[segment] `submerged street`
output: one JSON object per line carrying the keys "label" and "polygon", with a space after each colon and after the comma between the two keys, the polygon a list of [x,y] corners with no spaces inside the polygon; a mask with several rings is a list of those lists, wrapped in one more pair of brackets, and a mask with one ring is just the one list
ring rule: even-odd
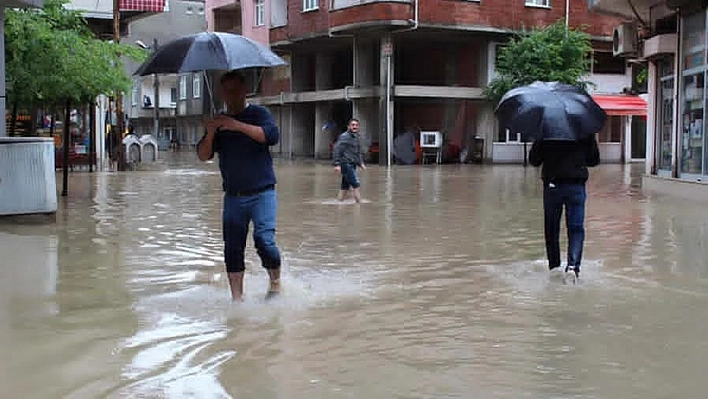
{"label": "submerged street", "polygon": [[163,397],[230,398],[629,398],[704,397],[708,324],[708,217],[703,204],[645,193],[639,187],[642,166],[602,165],[592,170],[588,190],[585,251],[581,279],[576,285],[547,270],[543,240],[542,189],[537,168],[467,165],[372,167],[361,173],[363,204],[335,202],[339,179],[328,164],[307,161],[276,160],[279,206],[277,240],[284,257],[282,297],[266,303],[267,277],[249,240],[244,304],[231,304],[222,258],[221,223],[221,180],[215,163],[199,164],[193,153],[169,154],[156,170],[120,173],[71,173],[68,198],[61,198],[56,224],[23,224],[0,220],[0,397],[29,398]]}

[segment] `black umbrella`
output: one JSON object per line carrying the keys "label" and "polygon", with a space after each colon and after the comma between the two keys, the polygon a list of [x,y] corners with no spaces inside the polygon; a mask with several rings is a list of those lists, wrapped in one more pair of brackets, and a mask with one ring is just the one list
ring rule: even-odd
{"label": "black umbrella", "polygon": [[535,82],[529,85],[512,89],[503,96],[495,112],[501,124],[513,133],[521,133],[525,139],[561,140],[572,141],[584,138],[599,132],[604,126],[607,116],[605,112],[586,91],[575,86],[556,82]]}
{"label": "black umbrella", "polygon": [[210,70],[228,71],[238,69],[279,66],[287,63],[267,47],[255,41],[240,35],[220,32],[203,32],[180,37],[162,46],[147,59],[136,71],[134,75],[168,74],[205,71]]}

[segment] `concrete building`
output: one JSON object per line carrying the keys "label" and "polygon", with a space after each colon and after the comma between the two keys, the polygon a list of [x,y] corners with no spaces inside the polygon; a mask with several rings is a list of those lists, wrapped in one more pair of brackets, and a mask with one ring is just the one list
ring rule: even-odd
{"label": "concrete building", "polygon": [[647,122],[647,149],[645,187],[659,189],[673,193],[684,193],[694,198],[706,197],[705,186],[694,183],[705,181],[708,176],[708,137],[705,132],[707,118],[705,105],[707,96],[705,85],[708,63],[706,59],[708,15],[706,1],[689,0],[590,0],[590,10],[622,17],[626,22],[616,36],[615,45],[617,52],[646,62],[648,66],[649,107]]}
{"label": "concrete building", "polygon": [[[201,73],[135,77],[132,92],[124,97],[124,108],[131,126],[137,135],[151,134],[155,136],[162,149],[167,149],[171,140],[176,140],[186,145],[192,145],[198,140],[204,107],[204,83]],[[151,50],[156,45],[164,44],[181,36],[200,32],[206,29],[205,6],[204,1],[194,0],[172,0],[167,11],[131,22],[123,42],[137,45]],[[140,65],[130,62],[126,66],[129,73],[133,73]],[[159,108],[159,124],[156,132],[155,121],[155,105]],[[158,91],[154,90],[157,82]]]}
{"label": "concrete building", "polygon": [[[621,94],[631,88],[632,76],[625,60],[613,57],[611,35],[621,19],[588,11],[586,0],[570,0],[565,3],[541,0],[449,1],[298,0],[277,0],[263,2],[224,3],[212,9],[207,0],[207,19],[212,18],[215,29],[220,30],[220,21],[236,21],[241,12],[241,32],[258,21],[258,4],[264,4],[264,25],[269,27],[269,41],[273,49],[289,61],[289,66],[268,70],[257,95],[252,101],[267,105],[278,119],[284,133],[278,150],[285,156],[329,158],[331,143],[352,116],[361,119],[364,146],[388,155],[387,144],[395,135],[407,130],[440,132],[444,144],[433,159],[454,159],[478,137],[484,138],[484,160],[499,162],[522,162],[524,145],[511,134],[501,130],[493,113],[494,106],[483,95],[484,88],[495,74],[494,61],[498,50],[514,31],[529,27],[544,26],[564,18],[571,27],[586,26],[593,39],[595,64],[591,80],[596,83],[595,94],[605,95],[600,102],[613,116],[600,136],[604,160],[620,161],[643,157],[642,150],[633,155],[629,153],[632,123],[627,114],[643,114],[640,99],[638,108],[628,112],[621,103],[629,98]],[[247,14],[246,3],[254,5],[253,14]],[[379,161],[385,165],[387,156],[382,156]]]}

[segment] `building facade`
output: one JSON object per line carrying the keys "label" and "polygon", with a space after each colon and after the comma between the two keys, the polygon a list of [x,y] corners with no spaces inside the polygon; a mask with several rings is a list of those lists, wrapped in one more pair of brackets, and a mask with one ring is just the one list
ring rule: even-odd
{"label": "building facade", "polygon": [[[649,108],[648,112],[646,174],[645,183],[650,189],[666,179],[682,182],[700,182],[708,179],[708,137],[706,133],[706,81],[708,70],[708,2],[696,0],[643,0],[630,3],[626,0],[592,0],[589,7],[596,11],[624,17],[631,29],[628,41],[630,50],[626,55],[643,60],[647,65],[648,74]],[[695,193],[697,185],[686,190]],[[616,41],[617,45],[625,46],[627,42]],[[672,183],[666,187],[675,192]]]}
{"label": "building facade", "polygon": [[[513,134],[500,129],[493,112],[495,106],[483,96],[484,88],[495,75],[494,61],[499,48],[518,30],[548,25],[564,18],[571,27],[584,26],[593,39],[595,63],[590,80],[596,83],[594,94],[603,95],[611,121],[600,137],[604,159],[614,161],[643,159],[643,131],[631,146],[632,126],[643,123],[643,118],[631,118],[632,114],[641,115],[646,109],[626,109],[620,104],[631,87],[632,75],[626,61],[612,54],[612,32],[622,19],[589,11],[586,0],[569,0],[566,4],[544,0],[436,1],[352,0],[256,0],[210,8],[207,0],[207,19],[212,19],[215,31],[233,24],[240,12],[240,32],[259,23],[268,28],[270,46],[289,62],[288,66],[267,70],[257,95],[251,101],[269,106],[284,132],[277,152],[289,157],[330,157],[332,142],[351,116],[360,119],[365,147],[384,155],[378,159],[384,165],[389,158],[388,144],[401,132],[438,132],[443,136],[442,159],[455,159],[480,138],[484,139],[484,159],[499,162],[523,162],[525,146]],[[630,153],[631,147],[641,147],[635,154]]]}
{"label": "building facade", "polygon": [[[124,97],[124,110],[127,115],[131,130],[138,135],[151,134],[155,136],[159,143],[161,149],[168,149],[170,142],[178,143],[188,146],[196,144],[201,131],[201,120],[208,102],[207,92],[204,88],[205,83],[201,73],[135,77],[132,92]],[[168,11],[131,22],[123,42],[132,44],[145,48],[149,51],[178,37],[203,31],[206,27],[205,6],[204,1],[194,0],[172,0]],[[129,73],[133,73],[140,65],[130,62],[127,66]],[[155,110],[156,105],[158,109],[159,124],[155,124],[156,117]]]}

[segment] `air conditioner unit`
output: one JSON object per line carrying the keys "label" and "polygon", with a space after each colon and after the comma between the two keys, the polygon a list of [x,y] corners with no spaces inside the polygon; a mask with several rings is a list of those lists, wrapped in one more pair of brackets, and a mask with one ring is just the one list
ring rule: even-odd
{"label": "air conditioner unit", "polygon": [[657,35],[644,41],[643,52],[644,58],[653,58],[667,54],[675,54],[677,49],[677,34],[674,33],[670,34]]}
{"label": "air conditioner unit", "polygon": [[622,23],[614,29],[613,38],[613,56],[633,56],[637,54],[638,48],[638,36],[636,28],[633,23]]}

